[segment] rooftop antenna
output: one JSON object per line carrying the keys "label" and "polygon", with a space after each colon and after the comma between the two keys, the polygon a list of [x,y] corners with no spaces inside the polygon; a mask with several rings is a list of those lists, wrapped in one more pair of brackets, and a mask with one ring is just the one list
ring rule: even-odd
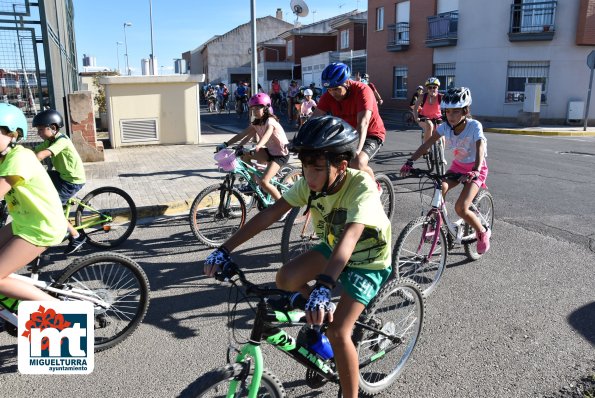
{"label": "rooftop antenna", "polygon": [[295,25],[298,26],[298,21],[299,17],[305,17],[308,15],[309,11],[308,7],[304,0],[291,0],[290,5],[290,7],[294,15],[296,15]]}

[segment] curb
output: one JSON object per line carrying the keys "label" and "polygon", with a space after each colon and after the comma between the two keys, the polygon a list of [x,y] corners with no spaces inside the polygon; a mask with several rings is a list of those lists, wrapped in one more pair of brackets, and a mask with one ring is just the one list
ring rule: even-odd
{"label": "curb", "polygon": [[192,204],[192,200],[180,200],[157,205],[153,205],[143,206],[137,207],[137,220],[147,218],[151,218],[159,216],[168,215],[179,215],[188,212]]}
{"label": "curb", "polygon": [[492,128],[484,128],[484,132],[496,133],[501,134],[525,135],[546,136],[595,136],[595,131],[566,131],[544,130],[534,130],[514,129]]}

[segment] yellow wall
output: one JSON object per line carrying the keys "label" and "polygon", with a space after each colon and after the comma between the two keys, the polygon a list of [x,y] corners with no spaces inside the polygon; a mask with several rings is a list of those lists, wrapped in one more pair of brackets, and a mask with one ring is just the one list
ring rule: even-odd
{"label": "yellow wall", "polygon": [[[126,76],[102,77],[99,82],[105,85],[109,122],[110,141],[114,148],[126,145],[173,144],[198,144],[200,140],[199,93],[198,83],[204,81],[204,75],[174,75],[170,76]],[[120,121],[132,119],[157,119],[158,141],[136,141],[128,143],[123,143]]]}

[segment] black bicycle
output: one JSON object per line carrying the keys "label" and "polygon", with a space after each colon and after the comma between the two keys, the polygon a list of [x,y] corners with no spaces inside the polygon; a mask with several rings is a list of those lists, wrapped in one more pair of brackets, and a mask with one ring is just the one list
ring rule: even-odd
{"label": "black bicycle", "polygon": [[[249,340],[238,349],[229,348],[227,354],[227,365],[204,374],[181,391],[180,397],[241,397],[285,397],[285,391],[279,379],[269,370],[265,369],[261,341],[270,344],[306,367],[306,384],[312,388],[320,388],[328,382],[338,383],[339,379],[333,359],[324,359],[303,342],[302,333],[306,333],[307,327],[295,339],[280,327],[305,325],[305,311],[291,306],[291,293],[281,290],[257,285],[250,282],[236,264],[230,262],[223,272],[216,275],[217,280],[230,282],[238,291],[236,306],[230,307],[228,324],[235,334],[235,314],[238,302],[250,297],[259,299],[255,311],[255,317]],[[359,354],[359,383],[360,395],[375,395],[388,388],[398,377],[412,353],[421,332],[424,314],[424,298],[417,284],[409,279],[392,279],[383,286],[356,323],[352,338]],[[233,362],[229,359],[234,350],[237,355]],[[321,332],[327,330],[323,325]]]}

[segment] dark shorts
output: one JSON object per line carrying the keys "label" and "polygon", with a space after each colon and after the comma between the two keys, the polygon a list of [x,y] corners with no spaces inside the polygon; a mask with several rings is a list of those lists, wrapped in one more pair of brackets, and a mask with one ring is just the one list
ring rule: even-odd
{"label": "dark shorts", "polygon": [[85,185],[83,184],[77,184],[71,183],[66,181],[61,178],[59,173],[55,170],[49,170],[48,173],[59,195],[62,205],[65,205],[70,198],[74,197],[77,192]]}
{"label": "dark shorts", "polygon": [[366,138],[364,144],[362,151],[367,154],[370,160],[375,156],[380,149],[383,144],[383,141],[376,137],[372,136]]}
{"label": "dark shorts", "polygon": [[279,156],[275,155],[271,155],[268,149],[269,148],[264,148],[268,156],[268,161],[271,161],[278,164],[281,167],[288,163],[289,159],[289,154],[287,155],[283,155]]}

